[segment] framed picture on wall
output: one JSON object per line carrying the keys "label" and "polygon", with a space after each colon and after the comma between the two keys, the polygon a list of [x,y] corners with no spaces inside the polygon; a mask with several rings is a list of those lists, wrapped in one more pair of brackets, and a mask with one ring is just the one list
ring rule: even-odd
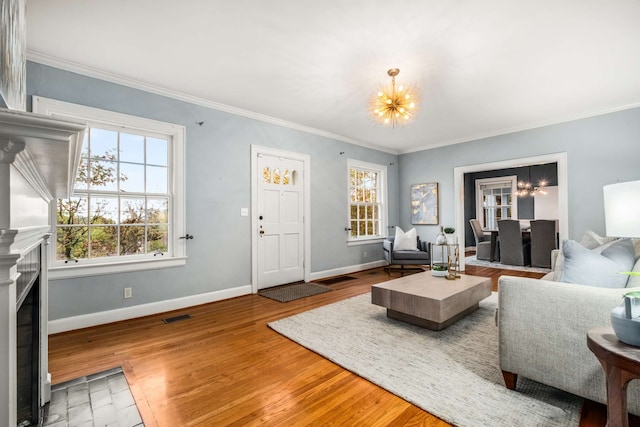
{"label": "framed picture on wall", "polygon": [[411,202],[412,224],[425,225],[436,225],[439,223],[438,212],[438,183],[427,183],[423,184],[415,184],[411,185]]}

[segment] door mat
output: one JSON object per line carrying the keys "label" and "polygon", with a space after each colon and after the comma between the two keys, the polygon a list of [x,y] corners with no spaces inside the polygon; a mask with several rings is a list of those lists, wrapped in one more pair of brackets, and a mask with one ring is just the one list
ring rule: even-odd
{"label": "door mat", "polygon": [[312,283],[299,283],[295,284],[287,285],[261,290],[257,293],[264,297],[281,302],[288,302],[314,295],[330,291],[331,289],[324,286]]}
{"label": "door mat", "polygon": [[124,374],[121,368],[115,368],[109,370],[79,378],[52,386],[51,400],[45,407],[43,427],[92,425],[116,425],[130,427],[144,427],[143,422]]}
{"label": "door mat", "polygon": [[330,285],[357,279],[357,277],[349,276],[345,275],[343,276],[339,276],[331,278],[319,280],[315,280],[314,283],[319,283],[325,285]]}

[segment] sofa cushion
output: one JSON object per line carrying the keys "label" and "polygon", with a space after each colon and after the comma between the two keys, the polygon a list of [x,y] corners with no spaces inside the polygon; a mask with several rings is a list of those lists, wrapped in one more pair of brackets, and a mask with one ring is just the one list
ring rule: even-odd
{"label": "sofa cushion", "polygon": [[426,261],[427,264],[429,260],[429,253],[427,252],[416,250],[403,250],[399,251],[395,250],[393,252],[393,256],[396,261],[401,260],[419,260]]}
{"label": "sofa cushion", "polygon": [[616,240],[618,239],[614,237],[600,236],[591,230],[586,230],[580,242],[583,247],[590,249],[594,249],[612,241]]}
{"label": "sofa cushion", "polygon": [[619,273],[632,270],[635,260],[634,246],[628,238],[614,241],[593,249],[586,248],[577,242],[571,240],[562,242],[564,259],[560,281],[567,283],[572,283],[598,287],[615,288],[625,288],[629,277]]}
{"label": "sofa cushion", "polygon": [[416,229],[414,227],[405,233],[401,228],[397,226],[395,235],[394,244],[394,252],[407,250],[410,251],[419,251],[417,242],[418,242]]}

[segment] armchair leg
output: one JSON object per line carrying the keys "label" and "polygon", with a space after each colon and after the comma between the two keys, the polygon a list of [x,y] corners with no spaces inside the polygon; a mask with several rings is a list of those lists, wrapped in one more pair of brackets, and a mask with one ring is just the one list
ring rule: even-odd
{"label": "armchair leg", "polygon": [[517,374],[509,372],[503,370],[502,373],[506,387],[511,390],[515,390],[516,388],[517,378]]}

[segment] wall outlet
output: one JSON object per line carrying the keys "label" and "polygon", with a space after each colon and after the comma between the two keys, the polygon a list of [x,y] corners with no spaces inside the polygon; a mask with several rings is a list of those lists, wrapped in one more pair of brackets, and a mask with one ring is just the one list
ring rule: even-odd
{"label": "wall outlet", "polygon": [[249,215],[249,211],[248,208],[241,208],[241,216],[245,217]]}
{"label": "wall outlet", "polygon": [[126,287],[128,288],[124,288],[124,297],[125,299],[132,298],[132,288],[130,287]]}

